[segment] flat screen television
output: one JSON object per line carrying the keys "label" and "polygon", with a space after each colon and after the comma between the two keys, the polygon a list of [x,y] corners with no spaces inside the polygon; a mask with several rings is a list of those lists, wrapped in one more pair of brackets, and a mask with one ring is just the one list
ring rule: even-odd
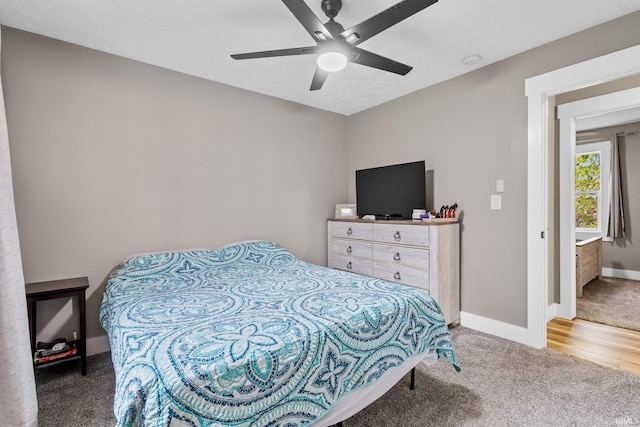
{"label": "flat screen television", "polygon": [[366,215],[375,215],[377,219],[411,219],[413,209],[426,209],[425,161],[412,162],[360,170],[356,170],[356,197],[357,213],[360,218]]}

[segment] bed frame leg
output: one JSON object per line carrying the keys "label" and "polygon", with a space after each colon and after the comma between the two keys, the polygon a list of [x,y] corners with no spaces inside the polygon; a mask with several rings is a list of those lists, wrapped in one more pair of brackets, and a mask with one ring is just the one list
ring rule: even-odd
{"label": "bed frame leg", "polygon": [[414,390],[415,388],[415,368],[416,367],[412,368],[410,378],[410,390]]}

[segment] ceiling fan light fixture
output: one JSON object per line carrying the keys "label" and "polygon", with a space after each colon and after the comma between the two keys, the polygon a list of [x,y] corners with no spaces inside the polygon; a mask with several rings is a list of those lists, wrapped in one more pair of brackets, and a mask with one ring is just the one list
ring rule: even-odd
{"label": "ceiling fan light fixture", "polygon": [[319,54],[317,58],[317,65],[322,69],[329,72],[333,72],[342,70],[346,65],[347,61],[347,57],[343,53],[335,51],[328,51]]}

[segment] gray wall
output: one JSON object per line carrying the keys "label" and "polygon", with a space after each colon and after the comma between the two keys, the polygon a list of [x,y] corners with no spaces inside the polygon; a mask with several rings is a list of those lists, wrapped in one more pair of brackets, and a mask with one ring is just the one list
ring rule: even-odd
{"label": "gray wall", "polygon": [[[276,240],[307,261],[326,263],[326,218],[332,216],[335,203],[355,202],[355,169],[423,159],[435,173],[435,206],[457,202],[462,210],[462,310],[519,326],[526,326],[526,221],[527,115],[523,81],[529,77],[637,44],[638,12],[347,118],[3,27],[2,70],[9,129],[18,219],[27,282],[83,275],[89,275],[89,337],[103,334],[96,318],[106,275],[127,253],[199,246],[215,246],[228,241],[251,238]],[[502,211],[490,211],[489,200],[498,178],[507,179]],[[52,305],[43,320],[57,334],[65,320]]]}
{"label": "gray wall", "polygon": [[[457,202],[463,210],[461,252],[462,311],[520,326],[527,326],[527,261],[526,244],[527,222],[527,112],[523,81],[530,77],[638,44],[639,13],[635,13],[530,51],[350,117],[349,122],[349,198],[355,202],[354,170],[386,164],[424,159],[435,172],[435,206]],[[502,198],[502,210],[490,211],[490,197],[499,178],[506,178],[506,191]]]}
{"label": "gray wall", "polygon": [[[347,123],[346,117],[257,94],[20,31],[2,27],[2,73],[10,141],[17,216],[26,282],[31,282],[87,275],[91,284],[88,294],[88,338],[105,334],[97,320],[105,280],[111,269],[128,254],[179,248],[212,247],[242,239],[264,239],[278,242],[306,261],[326,265],[326,218],[333,216],[335,203],[347,203],[346,175]],[[61,309],[63,301],[42,302],[41,341],[78,329],[71,317],[71,305]]]}

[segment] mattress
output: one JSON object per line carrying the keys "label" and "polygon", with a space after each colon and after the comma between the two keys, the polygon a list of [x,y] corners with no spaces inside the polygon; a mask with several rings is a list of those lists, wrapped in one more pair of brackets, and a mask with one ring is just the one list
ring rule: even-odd
{"label": "mattress", "polygon": [[[100,312],[100,321],[108,334],[116,377],[114,408],[118,426],[208,426],[325,425],[331,410],[366,389],[373,390],[389,372],[406,372],[408,360],[414,365],[423,358],[443,358],[459,369],[456,353],[442,314],[436,302],[424,291],[390,282],[310,264],[298,259],[285,249],[270,242],[248,242],[219,249],[170,252],[128,258],[108,279]],[[341,414],[350,414],[354,406],[348,404]]]}

